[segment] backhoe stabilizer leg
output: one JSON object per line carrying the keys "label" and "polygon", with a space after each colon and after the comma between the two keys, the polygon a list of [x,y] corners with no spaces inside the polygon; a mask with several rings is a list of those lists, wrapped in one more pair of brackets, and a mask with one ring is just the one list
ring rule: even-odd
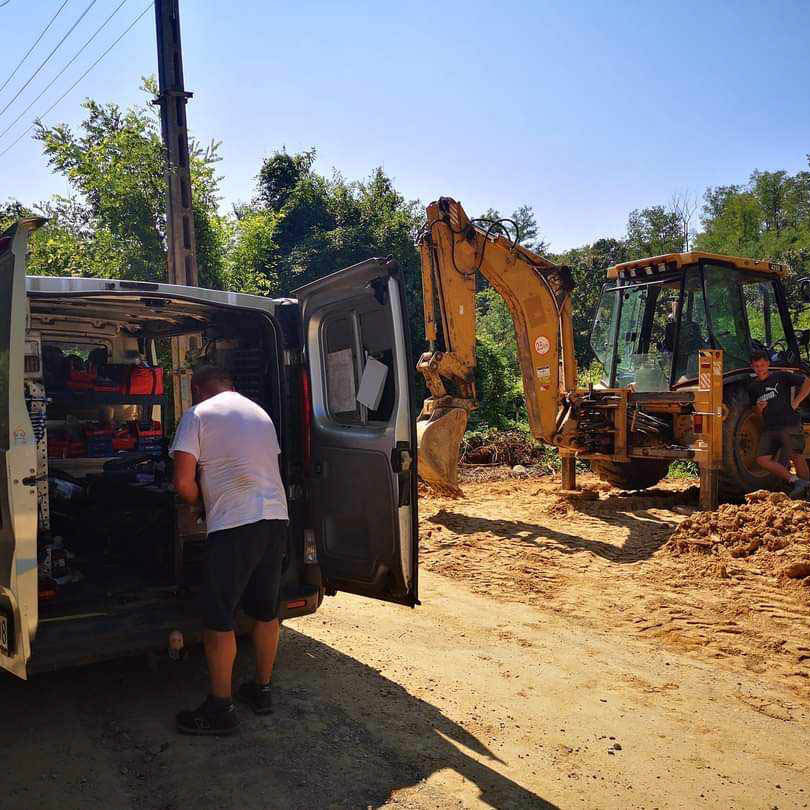
{"label": "backhoe stabilizer leg", "polygon": [[720,470],[701,465],[700,468],[700,481],[699,506],[702,511],[713,511],[718,508],[719,498],[719,488]]}
{"label": "backhoe stabilizer leg", "polygon": [[575,456],[568,454],[561,454],[561,485],[563,490],[572,491],[577,490],[576,473],[576,460]]}

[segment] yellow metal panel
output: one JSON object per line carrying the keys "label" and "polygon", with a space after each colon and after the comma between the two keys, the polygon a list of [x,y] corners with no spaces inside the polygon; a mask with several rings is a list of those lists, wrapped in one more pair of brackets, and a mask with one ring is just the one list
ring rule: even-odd
{"label": "yellow metal panel", "polygon": [[[475,364],[475,284],[477,258],[471,255],[467,241],[451,231],[450,226],[441,222],[441,214],[437,203],[431,203],[427,210],[429,222],[436,222],[430,229],[430,235],[436,246],[436,250],[440,258],[434,270],[434,278],[446,325],[444,337],[447,351],[452,352],[472,376]],[[455,256],[455,267],[452,261]]]}
{"label": "yellow metal panel", "polygon": [[[486,255],[481,271],[505,300],[513,318],[530,426],[535,437],[551,441],[554,436],[559,405],[559,369],[561,352],[558,315],[552,294],[531,267],[522,262],[505,261],[493,251],[488,259]],[[543,305],[527,309],[526,301],[541,300]]]}
{"label": "yellow metal panel", "polygon": [[768,273],[781,277],[789,275],[789,268],[785,265],[768,261],[710,253],[699,251],[693,251],[685,253],[671,253],[618,264],[607,269],[607,279],[614,279],[633,270],[641,271],[647,268],[662,268],[673,264],[677,270],[696,263],[701,260],[714,260],[732,264],[739,269],[762,273]]}

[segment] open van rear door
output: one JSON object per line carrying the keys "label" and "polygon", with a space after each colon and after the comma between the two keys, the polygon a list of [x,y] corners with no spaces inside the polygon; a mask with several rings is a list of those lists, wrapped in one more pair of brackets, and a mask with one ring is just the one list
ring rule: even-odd
{"label": "open van rear door", "polygon": [[22,678],[27,678],[27,665],[31,652],[31,639],[36,631],[38,618],[36,442],[24,397],[24,348],[26,320],[25,262],[29,234],[43,223],[39,218],[19,221],[0,236],[0,667]]}
{"label": "open van rear door", "polygon": [[324,581],[333,589],[409,605],[417,604],[417,540],[416,441],[412,367],[403,284],[395,261],[383,259],[371,259],[311,283],[295,291],[301,306],[312,403],[310,455],[307,478],[309,530],[314,532]]}

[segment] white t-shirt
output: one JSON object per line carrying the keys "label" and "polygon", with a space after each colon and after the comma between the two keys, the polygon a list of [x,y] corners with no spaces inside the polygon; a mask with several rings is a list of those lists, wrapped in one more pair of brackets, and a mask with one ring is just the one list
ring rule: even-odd
{"label": "white t-shirt", "polygon": [[279,448],[276,431],[271,418],[261,407],[237,392],[226,391],[205,400],[184,413],[178,426],[170,454],[180,451],[193,455],[197,460],[200,471],[200,484],[206,511],[207,532],[212,532],[269,519],[288,519],[287,503],[278,465]]}

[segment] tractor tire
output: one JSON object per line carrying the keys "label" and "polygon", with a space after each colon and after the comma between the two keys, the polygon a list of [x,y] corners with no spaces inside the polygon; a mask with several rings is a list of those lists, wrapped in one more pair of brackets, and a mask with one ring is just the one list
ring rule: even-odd
{"label": "tractor tire", "polygon": [[636,459],[629,462],[614,462],[602,460],[594,460],[590,462],[593,472],[602,480],[619,489],[626,490],[642,490],[652,487],[666,476],[669,468],[670,462],[666,460],[654,459]]}
{"label": "tractor tire", "polygon": [[780,488],[780,480],[760,467],[756,462],[756,451],[763,428],[762,419],[751,406],[746,386],[735,384],[727,387],[724,393],[724,402],[728,412],[723,423],[723,467],[721,471],[719,485],[721,500],[739,500],[747,493],[761,489],[775,490]]}

